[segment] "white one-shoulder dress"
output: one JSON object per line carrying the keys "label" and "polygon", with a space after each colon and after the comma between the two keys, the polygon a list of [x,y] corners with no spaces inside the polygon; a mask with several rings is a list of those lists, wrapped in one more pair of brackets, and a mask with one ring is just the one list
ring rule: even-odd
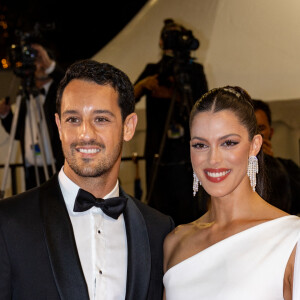
{"label": "white one-shoulder dress", "polygon": [[[300,238],[300,217],[290,215],[262,223],[225,239],[170,268],[165,274],[163,280],[165,288],[167,300],[283,300],[283,280],[286,266],[292,251]],[[296,255],[294,282],[294,293],[293,300],[300,300],[300,246]]]}

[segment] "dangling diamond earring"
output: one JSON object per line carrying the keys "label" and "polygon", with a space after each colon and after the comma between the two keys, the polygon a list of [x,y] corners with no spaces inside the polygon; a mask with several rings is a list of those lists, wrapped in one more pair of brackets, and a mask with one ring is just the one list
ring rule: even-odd
{"label": "dangling diamond earring", "polygon": [[199,185],[200,184],[201,186],[201,183],[197,177],[194,171],[193,172],[193,196],[195,196],[198,191]]}
{"label": "dangling diamond earring", "polygon": [[254,191],[255,191],[256,183],[256,174],[258,174],[258,160],[256,156],[250,156],[248,160],[248,167],[247,174],[250,180],[250,184],[253,190]]}

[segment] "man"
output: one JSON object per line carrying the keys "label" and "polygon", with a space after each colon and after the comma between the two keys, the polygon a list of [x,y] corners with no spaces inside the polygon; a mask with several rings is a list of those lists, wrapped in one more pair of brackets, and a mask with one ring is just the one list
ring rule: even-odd
{"label": "man", "polygon": [[[13,197],[0,201],[0,299],[49,299],[53,300],[60,299],[82,300],[87,299],[105,299],[158,300],[162,298],[163,256],[162,248],[164,237],[175,227],[172,219],[151,208],[126,194],[119,185],[118,179],[123,141],[128,141],[133,137],[137,122],[137,116],[134,112],[134,101],[133,88],[128,77],[123,72],[108,64],[96,62],[92,60],[84,60],[75,63],[69,67],[58,89],[56,120],[65,158],[64,165],[60,172],[40,187]],[[88,205],[93,201],[97,207]],[[93,200],[94,196],[103,200]]]}
{"label": "man", "polygon": [[147,200],[149,205],[172,216],[176,224],[186,223],[199,218],[198,204],[192,193],[193,173],[190,161],[189,144],[189,128],[188,121],[190,111],[195,101],[208,91],[207,83],[203,65],[194,61],[190,54],[191,50],[197,49],[199,43],[193,36],[191,31],[170,19],[166,19],[160,35],[159,44],[163,55],[159,62],[147,64],[145,68],[136,81],[134,87],[136,102],[140,101],[142,96],[146,95],[146,117],[147,123],[145,149],[147,193]]}
{"label": "man", "polygon": [[[29,99],[22,99],[20,106],[20,111],[17,124],[15,138],[21,142],[21,149],[25,170],[25,185],[27,190],[36,186],[46,180],[44,168],[43,155],[44,153],[49,175],[52,175],[52,160],[54,157],[54,164],[57,170],[63,165],[63,155],[57,132],[54,115],[56,107],[55,102],[57,89],[58,85],[64,74],[64,72],[58,64],[53,59],[42,45],[38,44],[32,44],[31,46],[36,52],[36,58],[34,62],[34,73],[33,80],[31,79],[30,74],[22,78],[22,85],[25,93]],[[3,98],[0,102],[0,115],[4,129],[9,133],[11,132],[13,119],[14,116],[9,103],[8,104]],[[42,127],[42,141],[38,134],[38,120],[35,113],[39,110],[35,106],[35,97],[40,104],[44,111],[46,123],[46,128]],[[35,165],[37,166],[39,183],[37,180],[35,172]],[[29,100],[29,104],[31,108],[29,113],[27,106],[27,100]],[[43,141],[46,143],[44,152],[41,144]],[[47,139],[46,130],[49,132],[49,140]],[[52,151],[53,157],[51,157],[50,148]],[[33,136],[31,136],[31,127],[33,132]],[[29,93],[34,97],[29,97]],[[28,84],[31,80],[34,82]],[[41,90],[40,94],[36,93]]]}
{"label": "man", "polygon": [[278,157],[274,157],[271,140],[274,130],[272,127],[272,117],[270,108],[268,104],[261,100],[253,100],[256,117],[259,131],[263,138],[263,151],[265,155],[265,160],[266,170],[269,180],[270,189],[269,202],[275,206],[291,214],[300,214],[300,168],[290,159],[285,159]]}

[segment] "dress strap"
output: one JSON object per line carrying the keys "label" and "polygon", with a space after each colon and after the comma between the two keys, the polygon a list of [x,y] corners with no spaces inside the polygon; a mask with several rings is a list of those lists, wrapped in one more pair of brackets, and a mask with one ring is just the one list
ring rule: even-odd
{"label": "dress strap", "polygon": [[295,258],[294,269],[293,288],[293,300],[299,300],[300,298],[300,240],[299,238],[297,245],[296,253]]}

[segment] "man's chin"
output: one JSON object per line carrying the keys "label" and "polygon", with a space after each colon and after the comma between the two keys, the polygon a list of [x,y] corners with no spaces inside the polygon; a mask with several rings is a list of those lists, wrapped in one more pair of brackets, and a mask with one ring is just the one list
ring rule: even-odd
{"label": "man's chin", "polygon": [[74,167],[76,168],[72,168],[72,169],[78,176],[86,178],[92,178],[101,177],[107,171],[98,168],[86,167],[82,168]]}

